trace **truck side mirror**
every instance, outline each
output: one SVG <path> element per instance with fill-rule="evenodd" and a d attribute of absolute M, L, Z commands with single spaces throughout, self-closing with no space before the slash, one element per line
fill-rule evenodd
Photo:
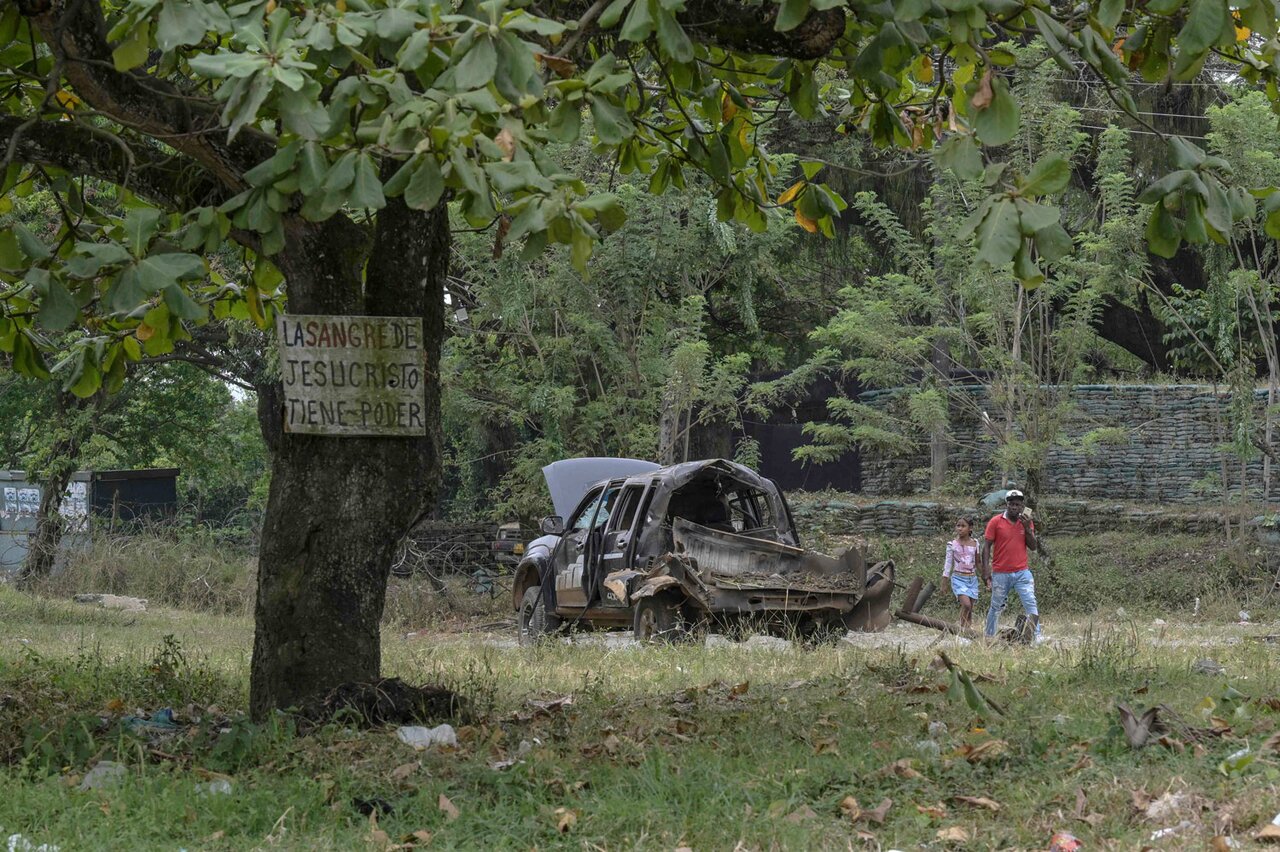
<path fill-rule="evenodd" d="M 557 515 L 544 517 L 540 523 L 540 531 L 546 535 L 561 535 L 564 531 L 564 519 Z"/>

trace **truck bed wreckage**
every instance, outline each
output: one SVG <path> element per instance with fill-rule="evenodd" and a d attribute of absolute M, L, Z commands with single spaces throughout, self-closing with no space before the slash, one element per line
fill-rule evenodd
<path fill-rule="evenodd" d="M 776 484 L 746 467 L 724 460 L 689 462 L 661 469 L 631 460 L 592 460 L 598 469 L 610 461 L 629 462 L 629 474 L 593 483 L 566 519 L 558 515 L 543 520 L 544 537 L 531 542 L 514 578 L 513 602 L 520 615 L 520 637 L 525 642 L 569 624 L 590 628 L 631 626 L 641 640 L 673 640 L 704 629 L 733 634 L 752 629 L 816 642 L 838 638 L 847 630 L 880 631 L 891 621 L 890 602 L 895 573 L 892 560 L 868 565 L 865 543 L 859 542 L 835 558 L 802 548 L 789 508 Z M 558 487 L 548 472 L 548 484 L 555 496 Z"/>

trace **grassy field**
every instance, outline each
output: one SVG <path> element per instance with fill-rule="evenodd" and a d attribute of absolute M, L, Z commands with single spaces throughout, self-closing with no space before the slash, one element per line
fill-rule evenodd
<path fill-rule="evenodd" d="M 454 748 L 415 752 L 387 730 L 360 731 L 338 724 L 298 738 L 287 719 L 256 727 L 242 719 L 253 625 L 245 616 L 158 608 L 139 614 L 113 613 L 0 588 L 0 833 L 72 849 L 338 849 L 425 846 L 465 849 L 645 849 L 1046 848 L 1055 831 L 1070 831 L 1092 848 L 1204 848 L 1216 834 L 1247 842 L 1280 810 L 1280 759 L 1268 743 L 1280 726 L 1280 671 L 1264 625 L 1232 625 L 1224 615 L 1235 600 L 1218 600 L 1210 619 L 1192 621 L 1189 611 L 1118 618 L 1114 599 L 1094 611 L 1051 616 L 1046 645 L 1017 648 L 961 644 L 909 625 L 813 651 L 760 636 L 740 645 L 715 639 L 700 647 L 643 647 L 600 633 L 532 649 L 513 647 L 511 630 L 477 631 L 494 613 L 431 621 L 424 630 L 410 630 L 411 608 L 386 630 L 385 669 L 412 682 L 441 682 L 469 695 L 477 712 Z M 1140 710 L 1161 703 L 1171 728 L 1163 743 L 1132 749 L 1120 728 L 1117 700 Z M 1005 713 L 950 693 L 939 650 L 970 674 L 977 690 Z M 172 707 L 180 724 L 176 733 L 130 732 L 125 719 Z M 81 791 L 85 772 L 105 758 L 128 766 L 115 786 Z M 932 565 L 932 542 L 921 542 L 920 571 Z M 208 783 L 229 780 L 230 794 L 209 793 Z"/>

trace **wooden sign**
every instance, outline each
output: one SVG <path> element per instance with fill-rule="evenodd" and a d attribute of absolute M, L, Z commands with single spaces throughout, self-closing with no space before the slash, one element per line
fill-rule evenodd
<path fill-rule="evenodd" d="M 285 400 L 285 431 L 293 433 L 341 436 L 417 436 L 426 434 L 424 403 L 425 364 L 422 317 L 279 315 L 277 321 L 281 375 Z"/>

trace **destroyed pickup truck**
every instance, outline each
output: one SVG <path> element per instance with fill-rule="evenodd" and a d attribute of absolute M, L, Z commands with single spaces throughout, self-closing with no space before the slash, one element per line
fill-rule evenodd
<path fill-rule="evenodd" d="M 736 635 L 759 631 L 814 643 L 838 639 L 848 630 L 882 631 L 891 619 L 889 604 L 895 570 L 891 560 L 868 566 L 864 548 L 855 546 L 836 558 L 803 549 L 787 503 L 776 484 L 742 465 L 723 460 L 694 461 L 663 468 L 644 462 L 622 459 L 575 459 L 544 468 L 557 510 L 565 512 L 566 494 L 581 495 L 568 513 L 543 519 L 542 536 L 529 544 L 514 577 L 513 604 L 519 615 L 519 636 L 526 643 L 568 627 L 589 628 L 630 627 L 641 641 L 675 641 L 707 630 Z M 583 471 L 594 471 L 593 484 L 583 483 Z"/>

